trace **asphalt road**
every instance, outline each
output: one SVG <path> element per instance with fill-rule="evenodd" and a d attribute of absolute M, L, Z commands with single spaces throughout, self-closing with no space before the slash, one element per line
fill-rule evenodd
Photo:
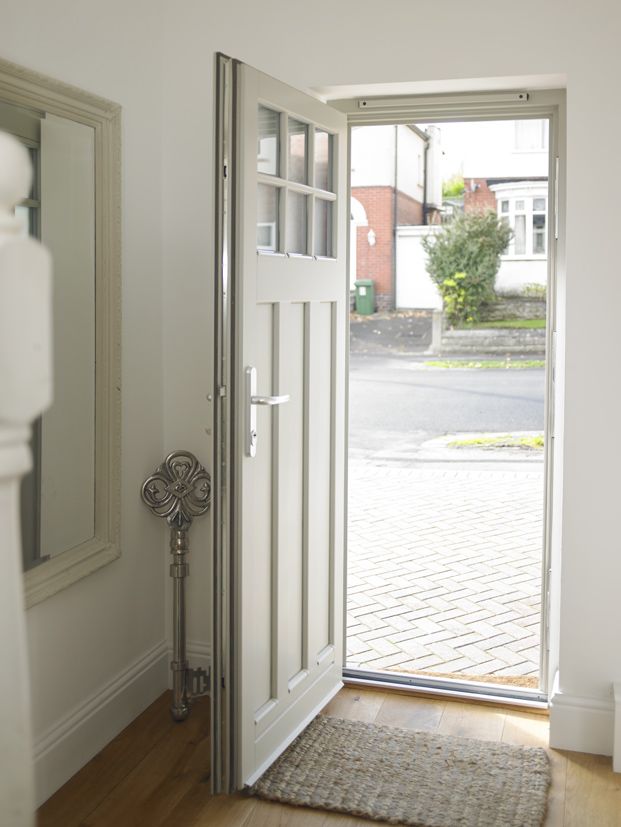
<path fill-rule="evenodd" d="M 355 457 L 387 448 L 394 454 L 401 444 L 410 450 L 430 439 L 447 434 L 470 432 L 504 432 L 544 430 L 544 369 L 458 369 L 424 368 L 424 361 L 401 356 L 369 356 L 352 354 L 350 362 L 350 451 Z"/>

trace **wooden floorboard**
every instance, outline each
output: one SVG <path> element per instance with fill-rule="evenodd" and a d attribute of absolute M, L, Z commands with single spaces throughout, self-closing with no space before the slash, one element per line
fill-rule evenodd
<path fill-rule="evenodd" d="M 170 695 L 165 693 L 38 810 L 38 827 L 367 827 L 378 823 L 339 814 L 260 801 L 244 794 L 213 797 L 209 790 L 209 703 L 205 700 L 197 702 L 188 721 L 181 724 L 172 723 L 168 710 Z M 436 698 L 409 696 L 393 692 L 346 687 L 325 707 L 323 714 L 388 725 L 530 746 L 547 746 L 549 720 L 539 712 Z M 548 749 L 552 767 L 552 781 L 545 827 L 621 827 L 621 775 L 612 773 L 610 758 Z"/>

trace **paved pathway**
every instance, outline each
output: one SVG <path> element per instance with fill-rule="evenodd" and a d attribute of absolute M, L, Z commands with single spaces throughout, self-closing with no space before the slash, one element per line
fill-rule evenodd
<path fill-rule="evenodd" d="M 494 676 L 510 682 L 534 685 L 539 671 L 540 604 L 543 515 L 543 464 L 517 463 L 480 467 L 463 463 L 420 468 L 386 467 L 354 460 L 350 465 L 348 628 L 348 665 L 380 670 L 417 671 L 462 676 Z"/>

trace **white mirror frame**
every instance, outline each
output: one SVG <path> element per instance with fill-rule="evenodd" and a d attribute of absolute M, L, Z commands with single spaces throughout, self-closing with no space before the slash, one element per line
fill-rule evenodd
<path fill-rule="evenodd" d="M 94 537 L 53 557 L 24 574 L 26 607 L 40 602 L 116 559 L 120 556 L 120 477 L 121 419 L 120 399 L 121 307 L 121 107 L 109 101 L 4 60 L 0 60 L 0 101 L 48 113 L 93 127 L 95 143 L 95 299 L 96 309 L 95 332 L 95 446 Z"/>

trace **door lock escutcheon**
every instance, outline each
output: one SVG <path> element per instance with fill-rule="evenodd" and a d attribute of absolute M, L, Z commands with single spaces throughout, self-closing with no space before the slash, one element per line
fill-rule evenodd
<path fill-rule="evenodd" d="M 270 396 L 257 395 L 257 372 L 255 367 L 250 366 L 245 369 L 246 391 L 246 455 L 253 458 L 256 454 L 257 436 L 257 420 L 256 407 L 260 405 L 273 407 L 287 402 L 291 399 L 289 394 Z"/>

